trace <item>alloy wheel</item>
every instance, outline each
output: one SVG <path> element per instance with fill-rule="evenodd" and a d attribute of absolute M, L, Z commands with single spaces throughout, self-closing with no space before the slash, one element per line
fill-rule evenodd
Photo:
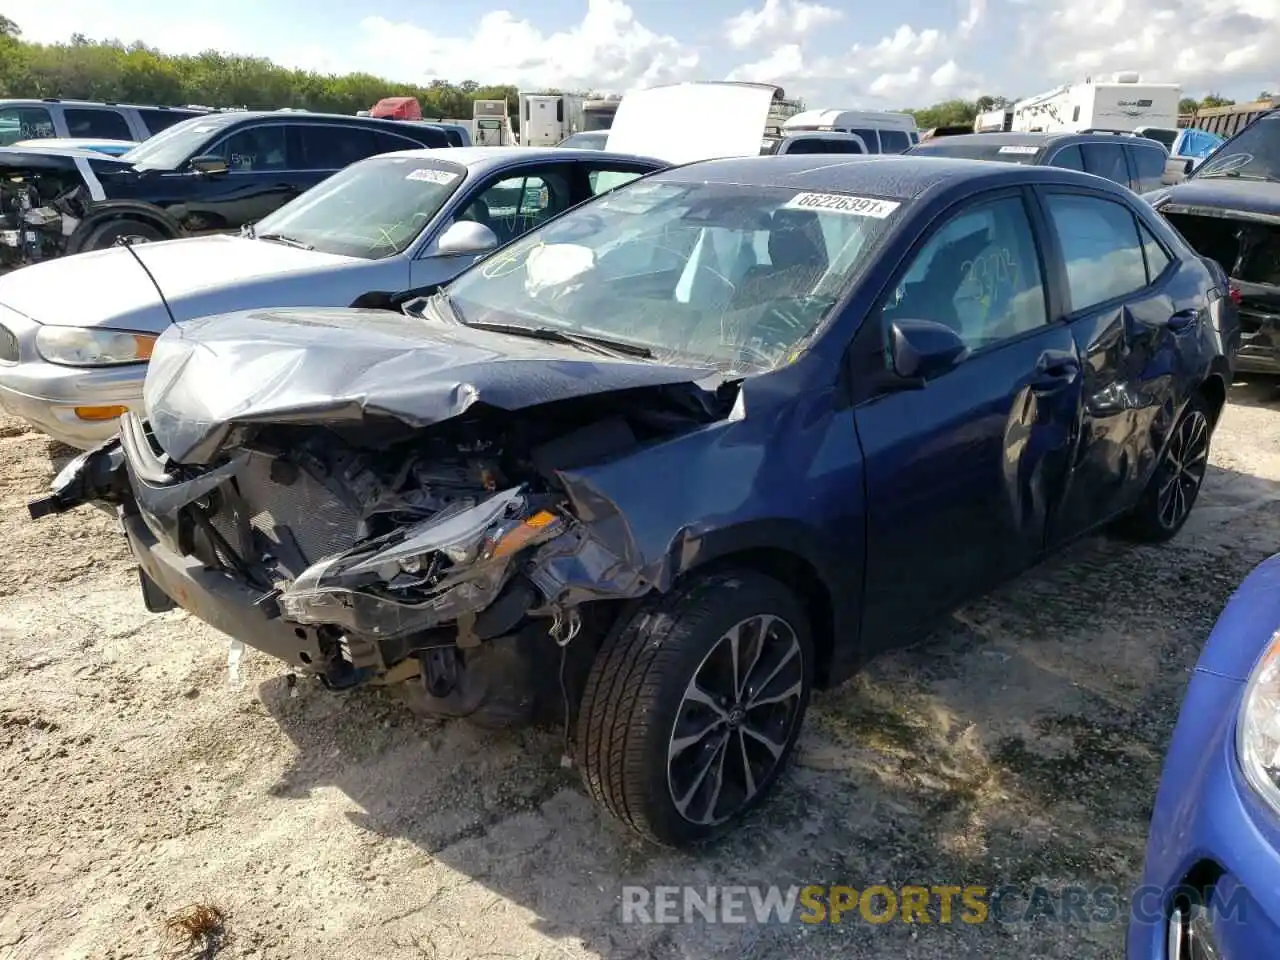
<path fill-rule="evenodd" d="M 1206 471 L 1209 441 L 1209 424 L 1204 412 L 1193 408 L 1181 420 L 1168 444 L 1161 466 L 1161 477 L 1157 493 L 1157 510 L 1160 523 L 1167 529 L 1172 529 L 1184 521 L 1192 506 Z"/>
<path fill-rule="evenodd" d="M 772 777 L 792 737 L 801 709 L 806 677 L 803 650 L 792 626 L 784 619 L 770 615 L 759 615 L 737 622 L 718 639 L 694 673 L 680 703 L 668 745 L 668 785 L 674 806 L 682 818 L 698 825 L 716 825 L 727 821 L 751 802 Z"/>

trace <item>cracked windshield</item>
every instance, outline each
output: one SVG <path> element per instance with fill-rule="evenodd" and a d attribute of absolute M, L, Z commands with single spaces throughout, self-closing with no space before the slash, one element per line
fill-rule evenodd
<path fill-rule="evenodd" d="M 449 286 L 447 295 L 464 322 L 542 325 L 601 336 L 649 350 L 655 360 L 708 365 L 727 373 L 758 373 L 785 363 L 818 328 L 893 221 L 901 204 L 895 200 L 798 191 L 784 188 L 658 181 L 625 185 L 593 205 L 571 213 L 510 246 Z"/>

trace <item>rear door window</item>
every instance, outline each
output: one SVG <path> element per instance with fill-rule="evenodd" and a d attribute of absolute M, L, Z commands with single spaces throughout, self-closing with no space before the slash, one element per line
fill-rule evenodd
<path fill-rule="evenodd" d="M 338 170 L 378 152 L 372 132 L 366 128 L 331 125 L 305 124 L 298 127 L 302 153 L 301 168 L 314 171 Z"/>
<path fill-rule="evenodd" d="M 1165 170 L 1167 155 L 1156 147 L 1136 143 L 1128 147 L 1133 171 L 1132 190 L 1140 193 L 1156 189 L 1162 184 Z"/>
<path fill-rule="evenodd" d="M 41 107 L 0 107 L 0 146 L 7 146 L 22 140 L 51 138 L 57 136 L 49 111 Z"/>
<path fill-rule="evenodd" d="M 588 171 L 589 188 L 593 196 L 612 190 L 642 176 L 643 172 L 632 169 L 613 169 L 602 167 L 595 167 Z"/>
<path fill-rule="evenodd" d="M 133 140 L 133 135 L 124 116 L 116 110 L 89 108 L 68 108 L 63 111 L 70 138 L 79 138 Z"/>
<path fill-rule="evenodd" d="M 877 135 L 877 131 L 873 129 L 850 129 L 849 132 L 859 135 L 866 144 L 869 152 L 874 153 L 878 153 L 883 152 Z"/>
<path fill-rule="evenodd" d="M 1129 183 L 1129 174 L 1123 150 L 1119 143 L 1086 143 L 1081 145 L 1086 171 L 1128 187 Z"/>
<path fill-rule="evenodd" d="M 1076 194 L 1051 193 L 1045 198 L 1050 221 L 1057 236 L 1065 263 L 1072 313 L 1142 290 L 1148 283 L 1146 265 L 1137 223 L 1130 210 L 1120 203 L 1095 197 Z"/>
<path fill-rule="evenodd" d="M 911 147 L 910 139 L 905 131 L 886 129 L 879 130 L 882 153 L 903 153 Z"/>
<path fill-rule="evenodd" d="M 423 149 L 422 144 L 404 137 L 380 131 L 373 131 L 374 152 L 378 154 L 413 149 Z"/>

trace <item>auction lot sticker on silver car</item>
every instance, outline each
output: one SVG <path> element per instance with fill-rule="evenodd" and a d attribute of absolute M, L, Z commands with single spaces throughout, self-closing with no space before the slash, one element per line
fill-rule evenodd
<path fill-rule="evenodd" d="M 822 210 L 883 219 L 889 216 L 900 206 L 900 202 L 838 194 L 813 193 L 800 193 L 784 204 L 782 208 L 789 209 Z"/>

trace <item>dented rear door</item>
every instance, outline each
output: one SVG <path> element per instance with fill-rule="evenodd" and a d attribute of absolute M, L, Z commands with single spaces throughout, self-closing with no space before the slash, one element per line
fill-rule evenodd
<path fill-rule="evenodd" d="M 1136 504 L 1184 402 L 1202 378 L 1203 359 L 1196 345 L 1210 319 L 1203 272 L 1174 258 L 1134 216 L 1130 207 L 1117 199 L 1056 188 L 1042 192 L 1045 215 L 1060 255 L 1068 324 L 1082 360 L 1082 403 L 1079 439 L 1061 508 L 1051 522 L 1050 546 L 1084 532 Z"/>

